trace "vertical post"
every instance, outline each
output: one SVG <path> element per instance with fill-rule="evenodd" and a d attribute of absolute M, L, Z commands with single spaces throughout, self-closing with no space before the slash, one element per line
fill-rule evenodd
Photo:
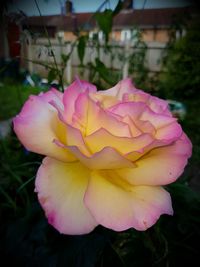
<path fill-rule="evenodd" d="M 32 40 L 31 36 L 28 36 L 28 45 L 27 50 L 28 64 L 28 69 L 30 73 L 33 73 L 33 62 L 30 60 L 33 60 L 32 45 Z"/>
<path fill-rule="evenodd" d="M 71 55 L 69 59 L 67 62 L 65 72 L 65 76 L 68 84 L 70 84 L 72 80 L 72 66 Z M 72 47 L 71 43 L 68 43 L 67 46 L 67 54 L 69 54 L 72 48 L 71 45 Z"/>
<path fill-rule="evenodd" d="M 123 79 L 127 78 L 129 75 L 129 56 L 130 44 L 130 40 L 128 40 L 127 35 L 126 33 L 125 36 L 125 40 L 124 44 L 125 43 L 124 47 L 125 61 L 122 71 L 122 75 Z"/>

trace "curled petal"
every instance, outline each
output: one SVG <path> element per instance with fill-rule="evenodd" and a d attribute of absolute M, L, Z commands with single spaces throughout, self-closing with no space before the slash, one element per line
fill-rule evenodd
<path fill-rule="evenodd" d="M 123 99 L 123 95 L 127 93 L 132 93 L 136 90 L 135 89 L 132 83 L 131 79 L 127 78 L 125 79 L 124 79 L 119 82 L 113 87 L 107 90 L 102 91 L 98 91 L 98 93 L 104 95 L 109 96 L 113 96 L 119 100 L 121 100 Z"/>
<path fill-rule="evenodd" d="M 117 175 L 134 185 L 165 185 L 174 182 L 182 173 L 187 163 L 188 158 L 191 156 L 191 143 L 184 133 L 181 138 L 177 141 L 171 145 L 161 147 L 151 150 L 147 155 L 140 158 L 136 162 L 136 167 L 131 169 L 131 168 L 116 170 Z"/>
<path fill-rule="evenodd" d="M 129 153 L 133 151 L 138 151 L 142 149 L 154 141 L 150 134 L 142 134 L 138 136 L 133 138 L 125 137 L 121 137 L 115 136 L 110 133 L 106 130 L 102 128 L 92 134 L 84 138 L 87 145 L 92 153 L 95 153 L 101 150 L 105 147 L 111 146 L 121 153 L 124 154 Z"/>
<path fill-rule="evenodd" d="M 137 89 L 135 89 L 134 93 L 130 93 L 132 94 L 128 93 L 124 94 L 123 99 L 123 101 L 128 102 L 132 101 L 137 102 L 142 102 L 146 103 L 149 100 L 150 96 L 149 94 Z"/>
<path fill-rule="evenodd" d="M 146 108 L 146 105 L 142 102 L 122 102 L 108 109 L 112 112 L 122 117 L 129 116 L 133 119 L 138 119 L 138 118 L 143 112 Z"/>
<path fill-rule="evenodd" d="M 113 179 L 106 177 L 106 173 L 96 171 L 92 173 L 84 199 L 85 204 L 99 224 L 116 231 L 122 231 L 133 227 L 137 230 L 145 230 L 155 224 L 161 214 L 167 214 L 172 215 L 173 213 L 170 195 L 163 188 L 155 186 L 132 186 L 127 183 L 121 183 L 119 177 Z"/>
<path fill-rule="evenodd" d="M 106 109 L 114 105 L 116 105 L 119 101 L 116 97 L 107 95 L 99 94 L 99 92 L 95 93 L 90 93 L 90 95 L 91 99 L 95 101 L 96 102 L 98 102 L 101 106 L 101 107 Z"/>
<path fill-rule="evenodd" d="M 65 163 L 49 158 L 45 158 L 43 162 L 38 171 L 36 179 L 36 190 L 35 190 L 38 194 L 39 201 L 44 210 L 50 224 L 54 226 L 60 233 L 73 235 L 80 234 L 84 234 L 89 232 L 93 230 L 97 223 L 93 217 L 85 206 L 83 202 L 85 191 L 87 187 L 88 181 L 90 175 L 90 171 L 80 163 Z"/>
<path fill-rule="evenodd" d="M 39 96 L 31 96 L 27 101 L 23 107 L 19 115 L 16 116 L 13 121 L 14 125 L 14 129 L 19 139 L 25 147 L 29 150 L 43 155 L 47 155 L 62 161 L 74 161 L 75 159 L 73 155 L 66 149 L 59 147 L 54 143 L 54 139 L 58 139 L 62 140 L 62 142 L 66 143 L 66 127 L 58 118 L 56 109 L 45 101 L 50 100 L 49 94 L 47 95 L 44 94 Z"/>
<path fill-rule="evenodd" d="M 167 101 L 154 96 L 151 96 L 148 102 L 149 106 L 151 109 L 153 111 L 160 114 L 166 115 L 171 117 L 172 115 L 170 111 L 169 110 L 168 103 Z"/>
<path fill-rule="evenodd" d="M 70 86 L 68 86 L 65 90 L 63 100 L 64 105 L 65 109 L 65 120 L 69 123 L 71 123 L 75 107 L 75 102 L 80 93 L 82 93 L 86 91 L 91 92 L 96 92 L 96 87 L 93 85 L 85 81 L 76 79 Z"/>
<path fill-rule="evenodd" d="M 84 93 L 80 94 L 76 101 L 75 110 L 73 117 L 73 126 L 80 129 L 84 137 L 85 136 L 89 135 L 101 128 L 105 128 L 106 129 L 111 133 L 117 136 L 131 136 L 130 131 L 130 130 L 127 124 L 121 121 L 120 121 L 108 111 L 107 111 L 103 109 L 96 103 L 90 98 L 88 93 Z"/>
<path fill-rule="evenodd" d="M 169 140 L 174 141 L 178 139 L 182 134 L 183 132 L 181 127 L 176 121 L 172 123 L 162 127 L 158 129 L 157 130 L 155 136 L 156 139 L 163 140 Z"/>
<path fill-rule="evenodd" d="M 68 146 L 68 148 L 75 156 L 77 158 L 86 166 L 90 169 L 112 169 L 134 167 L 134 164 L 129 160 L 125 158 L 118 152 L 113 148 L 109 147 L 104 148 L 100 151 L 96 153 L 89 157 L 82 154 L 78 147 L 74 146 Z"/>
<path fill-rule="evenodd" d="M 135 137 L 141 135 L 143 132 L 141 130 L 136 124 L 130 117 L 131 116 L 126 115 L 128 116 L 123 117 L 122 120 L 124 122 L 128 124 L 126 125 L 128 125 L 132 136 Z"/>
<path fill-rule="evenodd" d="M 70 146 L 74 146 L 78 147 L 81 153 L 87 156 L 90 156 L 91 154 L 86 145 L 82 135 L 80 131 L 72 126 L 67 124 L 66 126 L 67 128 L 67 145 Z"/>
<path fill-rule="evenodd" d="M 142 113 L 139 120 L 148 121 L 157 129 L 158 129 L 162 127 L 166 126 L 172 123 L 177 121 L 177 119 L 166 115 L 160 114 L 158 114 L 152 111 L 148 108 L 146 107 L 144 111 Z"/>

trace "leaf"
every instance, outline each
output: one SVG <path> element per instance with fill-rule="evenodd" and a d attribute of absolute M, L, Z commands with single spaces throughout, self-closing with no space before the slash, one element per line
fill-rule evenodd
<path fill-rule="evenodd" d="M 53 68 L 49 70 L 51 71 L 48 72 L 48 82 L 51 83 L 57 76 L 57 70 Z"/>
<path fill-rule="evenodd" d="M 101 13 L 97 13 L 95 16 L 97 23 L 100 29 L 105 35 L 106 42 L 108 42 L 109 34 L 111 32 L 112 28 L 113 17 L 113 13 L 112 10 L 108 9 L 105 10 L 105 11 Z"/>
<path fill-rule="evenodd" d="M 85 52 L 87 37 L 88 36 L 81 36 L 78 41 L 77 50 L 78 48 L 78 55 L 82 66 L 83 63 Z"/>
<path fill-rule="evenodd" d="M 61 60 L 62 60 L 64 64 L 66 64 L 70 57 L 70 55 L 69 54 L 65 55 L 67 54 L 61 54 Z"/>
<path fill-rule="evenodd" d="M 95 59 L 96 65 L 96 70 L 100 75 L 101 78 L 108 83 L 108 84 L 113 85 L 116 83 L 117 79 L 116 75 L 113 74 L 113 72 L 111 76 L 111 71 L 106 67 L 104 63 L 97 58 Z"/>

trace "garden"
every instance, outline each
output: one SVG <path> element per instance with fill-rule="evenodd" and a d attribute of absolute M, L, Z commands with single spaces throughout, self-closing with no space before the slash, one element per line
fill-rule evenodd
<path fill-rule="evenodd" d="M 120 10 L 120 3 L 114 11 L 109 10 L 96 14 L 95 20 L 105 36 L 103 45 L 95 36 L 92 42 L 97 55 L 94 61 L 85 63 L 84 59 L 89 36 L 77 34 L 77 39 L 72 49 L 76 48 L 80 63 L 73 84 L 64 84 L 64 68 L 73 53 L 61 54 L 61 63 L 58 67 L 56 60 L 45 66 L 48 72 L 47 82 L 43 84 L 39 74 L 30 76 L 34 83 L 30 84 L 26 72 L 19 72 L 15 78 L 15 70 L 8 66 L 0 68 L 0 153 L 1 157 L 0 180 L 0 251 L 2 266 L 93 267 L 172 266 L 199 266 L 200 212 L 200 92 L 200 35 L 199 30 L 200 22 L 198 17 L 185 25 L 186 31 L 179 39 L 174 38 L 173 31 L 163 58 L 161 71 L 155 75 L 150 74 L 144 63 L 146 54 L 148 49 L 141 38 L 140 30 L 134 28 L 135 50 L 126 55 L 118 53 L 118 60 L 124 63 L 129 62 L 128 76 L 134 81 L 134 87 L 112 63 L 110 68 L 100 60 L 99 51 L 103 48 L 108 57 L 113 58 L 116 54 L 109 42 L 109 35 L 112 30 L 112 20 Z M 132 132 L 143 130 L 142 141 L 137 141 L 140 136 L 124 137 L 127 124 Z M 78 201 L 82 186 L 88 187 L 83 199 L 88 211 Z M 135 103 L 128 112 L 134 117 L 122 116 L 127 103 Z M 177 133 L 181 128 L 192 142 L 192 156 L 190 142 L 186 137 Z M 130 177 L 128 169 L 135 170 L 139 177 Z M 156 127 L 158 122 L 165 127 L 172 126 L 163 131 Z M 127 139 L 134 140 L 135 151 L 130 151 L 132 143 L 128 143 Z M 130 194 L 135 192 L 134 201 L 129 205 Z M 63 133 L 63 126 L 67 127 L 67 142 Z M 57 80 L 56 89 L 50 90 L 55 79 Z M 83 81 L 85 72 L 89 73 L 87 82 Z M 142 163 L 155 156 L 150 164 Z M 124 91 L 123 99 L 119 99 L 120 91 Z M 138 113 L 145 119 L 141 120 L 134 114 Z M 168 176 L 168 172 L 174 174 L 173 180 Z M 137 196 L 144 200 L 147 205 L 138 200 Z M 130 221 L 131 207 L 134 214 Z M 172 116 L 166 105 L 168 101 Z M 90 148 L 85 152 L 85 143 Z M 157 136 L 163 136 L 158 143 Z M 51 201 L 56 203 L 52 209 Z M 106 89 L 115 87 L 111 92 Z M 87 174 L 92 177 L 88 182 Z M 73 121 L 70 116 L 74 111 Z M 43 175 L 48 181 L 43 182 Z M 174 149 L 175 153 L 167 154 Z M 68 158 L 67 163 L 62 157 Z M 37 65 L 42 62 L 32 62 Z M 140 224 L 141 217 L 145 218 Z"/>

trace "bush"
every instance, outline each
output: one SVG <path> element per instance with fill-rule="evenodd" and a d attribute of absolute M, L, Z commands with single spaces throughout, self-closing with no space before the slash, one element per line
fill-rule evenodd
<path fill-rule="evenodd" d="M 163 73 L 161 76 L 161 89 L 164 90 L 166 97 L 171 98 L 175 98 L 182 99 L 186 97 L 195 97 L 199 94 L 200 86 L 200 31 L 199 32 L 200 25 L 200 21 L 199 16 L 192 21 L 191 20 L 186 29 L 186 34 L 173 42 L 169 46 L 168 53 L 165 59 Z"/>

